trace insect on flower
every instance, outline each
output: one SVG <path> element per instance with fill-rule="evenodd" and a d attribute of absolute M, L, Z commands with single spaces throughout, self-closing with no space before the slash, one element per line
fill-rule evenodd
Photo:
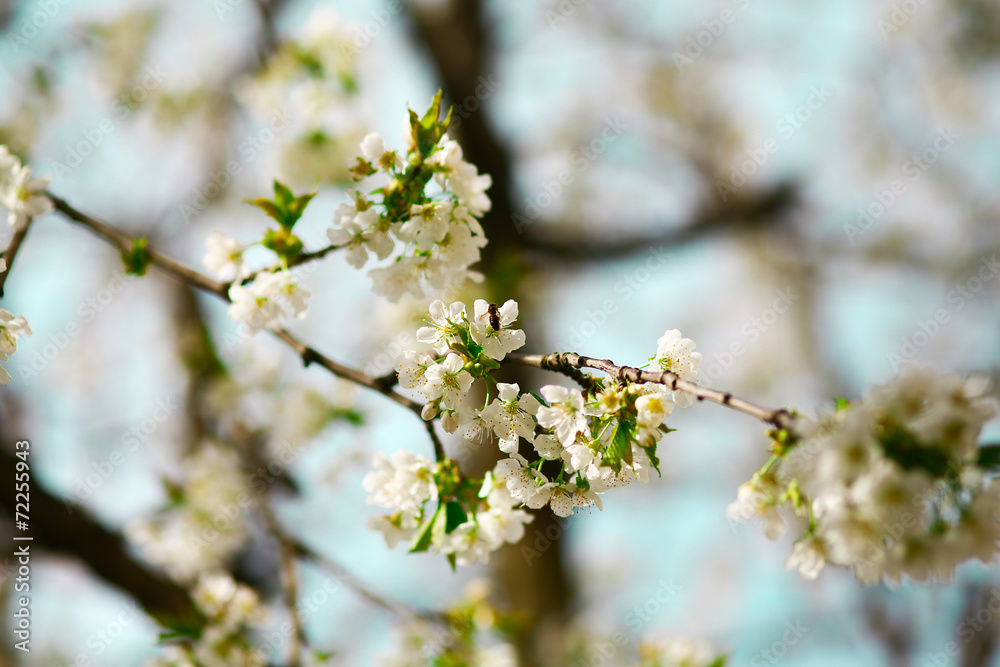
<path fill-rule="evenodd" d="M 488 310 L 490 327 L 495 331 L 499 331 L 501 327 L 500 319 L 500 315 L 498 307 L 495 303 L 490 303 Z"/>

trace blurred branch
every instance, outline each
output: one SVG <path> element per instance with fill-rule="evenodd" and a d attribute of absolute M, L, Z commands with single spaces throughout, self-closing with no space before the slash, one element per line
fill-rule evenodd
<path fill-rule="evenodd" d="M 906 622 L 897 622 L 890 618 L 885 602 L 870 593 L 864 596 L 863 610 L 869 631 L 881 641 L 889 655 L 891 667 L 907 667 L 910 663 L 909 656 L 913 641 L 912 627 L 908 618 Z"/>
<path fill-rule="evenodd" d="M 288 656 L 287 667 L 300 667 L 302 663 L 302 650 L 309 645 L 298 609 L 298 570 L 295 559 L 297 552 L 294 544 L 287 540 L 269 503 L 269 498 L 261 498 L 260 508 L 270 533 L 279 543 L 281 555 L 281 571 L 280 575 L 283 599 L 292 627 L 292 632 L 287 651 Z"/>
<path fill-rule="evenodd" d="M 259 63 L 256 68 L 263 67 L 280 43 L 278 38 L 276 25 L 278 16 L 282 10 L 287 4 L 287 0 L 257 0 L 256 4 L 261 21 L 258 50 Z"/>
<path fill-rule="evenodd" d="M 13 266 L 14 261 L 19 250 L 27 234 L 32 221 L 30 218 L 23 227 L 15 232 L 10 242 L 2 256 L 6 263 L 6 269 L 0 273 L 0 298 L 4 293 L 4 286 Z"/>
<path fill-rule="evenodd" d="M 605 261 L 647 251 L 650 247 L 667 246 L 678 246 L 711 237 L 730 233 L 759 231 L 778 224 L 782 215 L 791 209 L 797 201 L 797 186 L 790 181 L 753 197 L 734 199 L 727 205 L 708 208 L 702 212 L 690 223 L 684 226 L 670 229 L 661 234 L 643 237 L 622 239 L 617 236 L 598 239 L 585 235 L 574 229 L 567 233 L 565 225 L 553 223 L 552 228 L 558 232 L 550 235 L 527 233 L 522 237 L 528 252 L 539 254 L 543 260 L 584 261 Z"/>
<path fill-rule="evenodd" d="M 166 577 L 153 573 L 132 559 L 119 535 L 111 532 L 81 511 L 70 520 L 68 514 L 73 512 L 69 504 L 62 501 L 36 482 L 31 489 L 31 531 L 34 544 L 41 548 L 70 555 L 82 561 L 98 576 L 117 588 L 132 595 L 150 615 L 162 622 L 180 618 L 189 618 L 195 615 L 194 606 L 186 590 Z M 0 449 L 0 478 L 14 480 L 17 460 L 7 445 L 22 439 L 37 445 L 29 436 L 15 435 L 18 426 L 12 424 L 11 414 L 16 414 L 16 409 L 8 408 L 0 425 L 0 440 L 5 444 Z M 8 515 L 14 516 L 14 494 L 0 494 L 0 504 Z"/>
<path fill-rule="evenodd" d="M 735 396 L 730 393 L 702 387 L 692 382 L 681 380 L 676 373 L 669 371 L 649 371 L 627 366 L 616 365 L 611 360 L 597 359 L 567 352 L 544 355 L 529 355 L 517 353 L 509 353 L 505 359 L 518 363 L 564 374 L 572 378 L 577 379 L 578 368 L 590 368 L 602 371 L 620 380 L 664 384 L 676 391 L 681 391 L 696 397 L 700 401 L 710 401 L 748 415 L 779 428 L 794 430 L 794 420 L 790 412 L 784 408 L 775 409 L 767 408 Z"/>
<path fill-rule="evenodd" d="M 965 610 L 961 621 L 956 629 L 956 642 L 964 647 L 958 663 L 959 667 L 986 667 L 994 663 L 993 658 L 998 648 L 998 629 L 1000 629 L 1000 621 L 997 614 L 992 612 L 991 601 L 997 592 L 986 585 L 970 587 L 967 591 Z M 963 636 L 962 625 L 969 626 L 967 619 L 975 619 L 979 623 L 980 613 L 984 609 L 990 611 L 988 623 L 972 626 L 977 630 L 970 640 Z"/>

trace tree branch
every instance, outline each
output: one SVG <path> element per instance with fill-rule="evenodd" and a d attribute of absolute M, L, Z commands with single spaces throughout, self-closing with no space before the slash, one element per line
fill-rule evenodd
<path fill-rule="evenodd" d="M 298 353 L 305 365 L 317 363 L 341 378 L 376 391 L 419 415 L 422 405 L 392 390 L 395 382 L 389 383 L 384 376 L 379 378 L 373 377 L 335 361 L 301 341 L 285 329 L 271 332 L 291 347 Z M 226 284 L 216 281 L 181 264 L 150 247 L 148 253 L 151 263 L 181 281 L 230 302 Z M 60 198 L 51 195 L 56 208 L 71 220 L 88 228 L 120 249 L 129 250 L 132 246 L 132 238 L 115 227 L 79 211 Z"/>
<path fill-rule="evenodd" d="M 551 234 L 525 232 L 523 236 L 526 251 L 538 255 L 545 261 L 557 260 L 565 262 L 600 261 L 621 258 L 661 246 L 676 247 L 710 237 L 736 232 L 757 231 L 777 224 L 783 214 L 792 209 L 797 201 L 797 185 L 787 182 L 753 197 L 734 198 L 728 205 L 705 209 L 685 226 L 670 229 L 659 235 L 621 239 L 616 236 L 598 239 L 582 234 L 567 235 L 563 233 Z M 557 230 L 562 228 L 558 225 L 550 225 Z"/>
<path fill-rule="evenodd" d="M 25 225 L 15 232 L 10 242 L 2 256 L 6 263 L 6 269 L 0 273 L 0 298 L 4 293 L 4 286 L 13 266 L 14 261 L 19 250 L 27 234 L 32 221 L 30 218 Z"/>
<path fill-rule="evenodd" d="M 701 401 L 707 400 L 743 413 L 776 427 L 794 431 L 795 419 L 788 410 L 767 408 L 735 396 L 729 393 L 703 387 L 694 383 L 680 379 L 676 373 L 669 371 L 649 371 L 627 366 L 618 365 L 609 360 L 592 358 L 573 353 L 556 353 L 544 355 L 529 355 L 517 353 L 509 353 L 505 359 L 518 363 L 560 373 L 576 379 L 578 370 L 584 368 L 590 368 L 604 372 L 620 380 L 639 383 L 649 382 L 667 385 L 673 390 L 689 394 Z"/>

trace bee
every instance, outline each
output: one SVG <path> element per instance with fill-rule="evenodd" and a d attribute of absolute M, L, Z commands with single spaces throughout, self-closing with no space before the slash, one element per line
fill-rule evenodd
<path fill-rule="evenodd" d="M 489 321 L 490 325 L 494 331 L 499 331 L 501 327 L 499 310 L 496 304 L 492 303 L 488 307 Z"/>

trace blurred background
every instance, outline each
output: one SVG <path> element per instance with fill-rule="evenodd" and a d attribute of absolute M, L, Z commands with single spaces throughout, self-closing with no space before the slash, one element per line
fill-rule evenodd
<path fill-rule="evenodd" d="M 0 140 L 52 181 L 51 192 L 199 269 L 210 231 L 255 239 L 267 220 L 242 200 L 267 195 L 273 177 L 318 194 L 301 225 L 307 248 L 322 247 L 333 209 L 346 198 L 346 161 L 371 130 L 402 149 L 406 106 L 422 112 L 439 87 L 456 110 L 452 130 L 468 160 L 493 177 L 482 270 L 487 280 L 459 297 L 518 301 L 529 352 L 573 351 L 638 365 L 652 355 L 664 330 L 678 327 L 703 353 L 700 382 L 767 404 L 814 413 L 888 378 L 906 361 L 999 375 L 1000 281 L 989 262 L 1000 250 L 1000 6 L 992 0 L 847 0 L 805 3 L 788 0 L 550 1 L 253 0 L 0 2 Z M 220 301 L 180 286 L 153 268 L 145 279 L 123 278 L 118 254 L 91 233 L 54 214 L 35 220 L 0 301 L 34 328 L 6 366 L 14 379 L 0 393 L 0 426 L 8 474 L 13 441 L 30 439 L 33 459 L 33 651 L 16 657 L 4 632 L 5 661 L 25 665 L 137 665 L 157 654 L 157 623 L 133 604 L 168 612 L 185 606 L 184 592 L 122 536 L 126 526 L 155 514 L 169 499 L 166 485 L 203 441 L 250 432 L 266 452 L 293 451 L 290 463 L 269 491 L 287 528 L 380 596 L 432 611 L 448 607 L 474 579 L 489 578 L 494 604 L 520 619 L 512 640 L 524 665 L 602 664 L 597 645 L 621 631 L 628 641 L 606 664 L 629 664 L 640 639 L 673 636 L 704 638 L 731 655 L 731 665 L 1000 665 L 995 630 L 958 640 L 960 623 L 1000 590 L 997 568 L 966 564 L 950 586 L 860 589 L 849 573 L 831 567 L 813 582 L 781 568 L 790 546 L 725 517 L 737 488 L 767 457 L 762 426 L 743 415 L 701 403 L 675 412 L 660 450 L 663 478 L 606 495 L 604 509 L 556 523 L 546 508 L 530 525 L 524 542 L 495 554 L 490 564 L 452 573 L 441 556 L 390 551 L 364 523 L 372 513 L 360 484 L 374 451 L 432 453 L 424 430 L 408 411 L 303 364 L 271 336 L 242 337 Z M 313 294 L 309 318 L 290 329 L 330 356 L 375 375 L 390 372 L 430 300 L 393 305 L 371 293 L 368 278 L 335 254 L 311 266 L 303 282 Z M 398 642 L 398 618 L 315 567 L 303 566 L 301 597 L 314 603 L 305 634 L 339 664 L 373 664 Z M 247 539 L 226 565 L 270 602 L 280 623 L 277 546 L 248 518 Z M 509 368 L 507 379 L 537 386 L 560 378 Z M 497 453 L 483 450 L 462 458 L 467 471 L 482 472 Z M 9 554 L 2 588 L 11 607 Z M 1000 438 L 996 421 L 983 437 Z"/>

